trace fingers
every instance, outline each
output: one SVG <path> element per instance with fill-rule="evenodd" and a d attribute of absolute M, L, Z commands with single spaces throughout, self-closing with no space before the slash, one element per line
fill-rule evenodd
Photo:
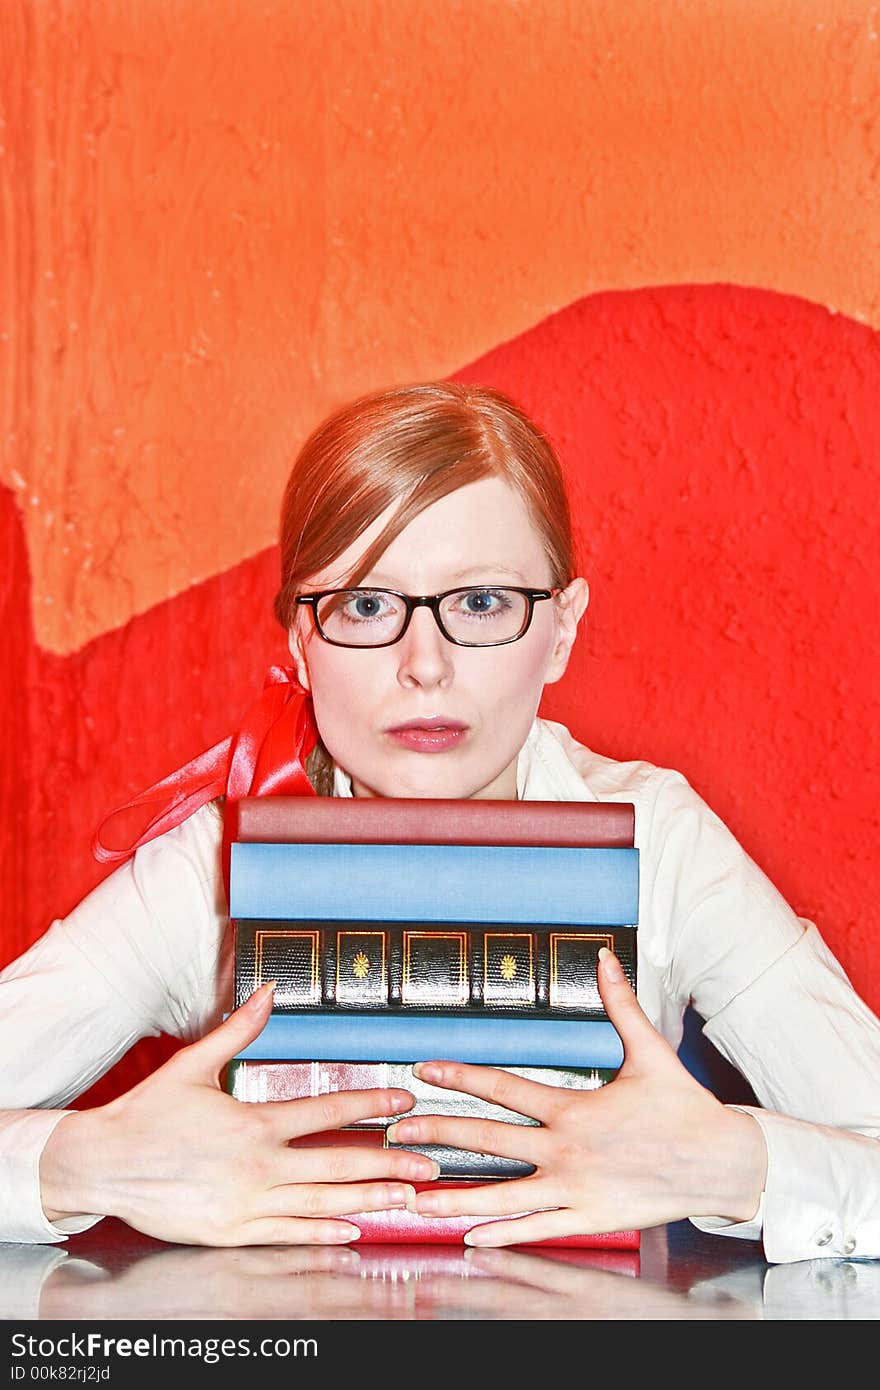
<path fill-rule="evenodd" d="M 620 1034 L 625 1054 L 624 1066 L 631 1071 L 635 1065 L 652 1061 L 656 1064 L 670 1059 L 679 1066 L 674 1051 L 656 1030 L 641 1008 L 618 959 L 608 948 L 603 946 L 599 949 L 597 977 L 600 996 L 609 1019 Z"/>
<path fill-rule="evenodd" d="M 282 1137 L 292 1139 L 315 1132 L 339 1130 L 365 1119 L 386 1117 L 410 1109 L 415 1102 L 414 1096 L 405 1089 L 377 1089 L 335 1092 L 316 1097 L 282 1101 L 260 1102 L 258 1107 L 267 1124 Z"/>
<path fill-rule="evenodd" d="M 186 1073 L 192 1080 L 212 1084 L 216 1083 L 219 1073 L 234 1056 L 258 1036 L 264 1027 L 271 1012 L 275 982 L 271 981 L 259 987 L 244 1004 L 230 1014 L 227 1019 L 198 1041 L 182 1049 L 172 1057 L 167 1065 L 172 1066 L 177 1074 Z"/>
<path fill-rule="evenodd" d="M 521 1160 L 538 1166 L 547 1154 L 548 1132 L 540 1127 L 507 1123 L 479 1118 L 425 1115 L 405 1118 L 390 1125 L 386 1131 L 389 1144 L 439 1144 L 467 1150 Z"/>
<path fill-rule="evenodd" d="M 558 1089 L 496 1068 L 446 1061 L 432 1060 L 416 1064 L 412 1070 L 419 1079 L 438 1086 L 471 1094 L 530 1118 L 546 1121 L 553 1108 L 554 1098 L 558 1096 Z"/>
<path fill-rule="evenodd" d="M 245 1224 L 228 1243 L 235 1246 L 266 1245 L 340 1245 L 359 1239 L 361 1232 L 357 1226 L 347 1221 L 312 1219 L 282 1216 L 257 1218 Z"/>
<path fill-rule="evenodd" d="M 555 1211 L 542 1211 L 523 1216 L 515 1220 L 499 1221 L 477 1224 L 462 1237 L 466 1246 L 488 1248 L 555 1239 L 571 1234 L 571 1212 L 563 1209 Z"/>
<path fill-rule="evenodd" d="M 280 1169 L 284 1176 L 278 1180 L 288 1183 L 348 1183 L 379 1178 L 413 1182 L 431 1182 L 438 1176 L 439 1166 L 433 1159 L 406 1151 L 383 1148 L 381 1142 L 383 1135 L 379 1132 L 377 1145 L 361 1147 L 356 1143 L 336 1147 L 329 1138 L 323 1147 L 299 1147 L 285 1151 Z M 354 1134 L 355 1142 L 361 1136 Z"/>
<path fill-rule="evenodd" d="M 355 1215 L 359 1212 L 401 1209 L 413 1206 L 415 1199 L 415 1190 L 412 1185 L 394 1182 L 354 1183 L 339 1185 L 320 1183 L 297 1183 L 271 1188 L 260 1202 L 260 1214 L 268 1216 L 338 1217 Z"/>
<path fill-rule="evenodd" d="M 547 1184 L 539 1178 L 531 1177 L 486 1183 L 476 1183 L 472 1186 L 446 1186 L 441 1184 L 430 1190 L 416 1193 L 414 1210 L 420 1214 L 443 1217 L 452 1216 L 516 1216 L 532 1212 L 535 1208 L 552 1205 Z"/>

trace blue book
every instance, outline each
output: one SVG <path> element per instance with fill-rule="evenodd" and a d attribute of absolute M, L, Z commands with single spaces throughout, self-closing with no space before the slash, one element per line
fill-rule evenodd
<path fill-rule="evenodd" d="M 235 842 L 231 843 L 230 914 L 235 919 L 348 919 L 392 921 L 571 924 L 601 926 L 638 924 L 639 850 L 630 848 L 432 844 Z"/>
<path fill-rule="evenodd" d="M 271 1014 L 260 1035 L 236 1055 L 236 1060 L 323 1060 L 408 1062 L 441 1059 L 496 1065 L 619 1068 L 623 1062 L 623 1048 L 619 1034 L 608 1020 L 462 1018 L 447 1014 L 436 1016 L 409 1016 L 338 1012 L 308 1014 Z"/>

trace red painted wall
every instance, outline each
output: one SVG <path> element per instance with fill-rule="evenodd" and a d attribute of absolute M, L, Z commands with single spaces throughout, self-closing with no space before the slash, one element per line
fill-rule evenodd
<path fill-rule="evenodd" d="M 543 713 L 567 721 L 579 737 L 611 756 L 648 758 L 683 770 L 801 913 L 815 919 L 870 1005 L 880 1008 L 880 909 L 877 904 L 878 700 L 872 625 L 880 600 L 875 512 L 880 461 L 880 341 L 872 329 L 791 296 L 721 285 L 610 293 L 586 297 L 462 370 L 459 376 L 501 386 L 533 412 L 557 444 L 573 490 L 585 571 L 593 593 L 584 634 L 566 679 L 548 692 Z M 0 508 L 5 566 L 2 606 L 6 673 L 0 710 L 0 793 L 4 822 L 0 887 L 6 904 L 0 958 L 12 958 L 104 873 L 88 856 L 92 830 L 103 811 L 227 733 L 262 682 L 263 666 L 283 653 L 283 639 L 268 615 L 277 577 L 274 548 L 168 600 L 67 657 L 45 654 L 32 641 L 26 552 L 17 508 L 6 492 Z M 106 1087 L 129 1080 L 166 1045 L 126 1058 Z"/>

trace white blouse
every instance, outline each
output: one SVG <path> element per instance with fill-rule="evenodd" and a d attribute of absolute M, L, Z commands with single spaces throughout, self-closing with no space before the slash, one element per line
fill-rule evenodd
<path fill-rule="evenodd" d="M 700 1229 L 762 1240 L 765 1258 L 774 1264 L 819 1257 L 880 1258 L 880 1021 L 858 996 L 814 924 L 798 917 L 681 774 L 642 762 L 615 762 L 578 744 L 561 724 L 536 719 L 517 764 L 517 795 L 524 800 L 609 800 L 634 802 L 639 873 L 638 999 L 656 1028 L 675 1048 L 681 1043 L 683 1012 L 692 1002 L 712 1043 L 748 1080 L 762 1108 L 745 1107 L 761 1125 L 770 1155 L 766 1185 L 757 1217 L 746 1224 L 694 1218 Z M 0 974 L 0 1242 L 55 1243 L 101 1219 L 90 1214 L 51 1225 L 40 1203 L 38 1169 L 42 1148 L 69 1105 L 141 1038 L 164 1033 L 190 1043 L 218 1024 L 232 1000 L 231 936 L 220 862 L 221 816 L 213 803 L 137 852 Z M 337 771 L 335 795 L 352 795 L 348 778 Z"/>

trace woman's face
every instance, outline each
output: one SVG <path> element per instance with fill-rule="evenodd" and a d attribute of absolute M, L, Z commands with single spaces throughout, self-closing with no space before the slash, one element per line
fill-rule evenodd
<path fill-rule="evenodd" d="M 480 648 L 453 645 L 442 635 L 429 608 L 416 608 L 404 636 L 390 647 L 353 649 L 333 646 L 318 636 L 310 610 L 301 606 L 289 640 L 300 680 L 313 694 L 315 715 L 322 741 L 335 761 L 350 774 L 355 796 L 515 798 L 516 760 L 534 719 L 544 686 L 562 676 L 588 596 L 586 582 L 578 578 L 555 600 L 536 602 L 530 628 L 522 638 L 507 645 Z M 435 594 L 458 586 L 507 585 L 551 588 L 550 566 L 538 533 L 519 494 L 505 481 L 494 476 L 462 487 L 422 511 L 394 540 L 358 585 L 393 589 L 414 596 Z M 309 580 L 309 591 L 346 586 L 364 553 L 394 512 L 394 503 L 332 565 Z M 414 720 L 434 726 L 414 731 L 405 729 Z"/>

